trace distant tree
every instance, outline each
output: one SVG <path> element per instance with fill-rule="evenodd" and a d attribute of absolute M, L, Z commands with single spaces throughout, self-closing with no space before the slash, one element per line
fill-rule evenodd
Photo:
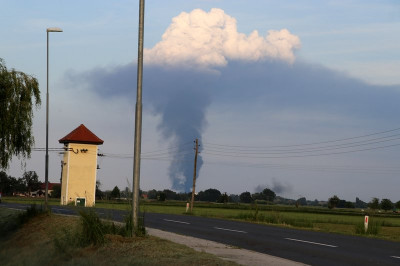
<path fill-rule="evenodd" d="M 392 202 L 388 199 L 383 199 L 381 200 L 381 204 L 380 204 L 382 209 L 386 211 L 391 210 L 392 210 L 394 206 Z"/>
<path fill-rule="evenodd" d="M 305 197 L 300 197 L 302 198 L 300 198 L 295 202 L 300 206 L 307 206 L 307 201 Z"/>
<path fill-rule="evenodd" d="M 367 208 L 368 206 L 369 205 L 365 202 L 364 202 L 357 197 L 356 196 L 355 208 L 360 208 L 364 209 L 362 208 Z"/>
<path fill-rule="evenodd" d="M 4 195 L 8 195 L 12 193 L 13 191 L 12 179 L 3 171 L 0 171 L 0 192 Z"/>
<path fill-rule="evenodd" d="M 126 188 L 122 191 L 121 192 L 121 198 L 125 198 L 130 199 L 131 197 L 131 191 L 129 187 L 124 187 Z M 140 192 L 139 194 L 141 194 Z"/>
<path fill-rule="evenodd" d="M 373 210 L 376 210 L 380 208 L 379 200 L 378 198 L 374 198 L 368 203 L 368 207 Z"/>
<path fill-rule="evenodd" d="M 335 195 L 333 197 L 329 198 L 328 203 L 328 207 L 331 209 L 336 207 L 339 203 L 340 199 Z"/>
<path fill-rule="evenodd" d="M 148 197 L 148 199 L 157 199 L 157 191 L 155 189 L 151 189 L 153 190 L 149 190 L 147 193 Z"/>
<path fill-rule="evenodd" d="M 42 183 L 38 180 L 38 176 L 35 171 L 29 171 L 24 173 L 22 179 L 26 189 L 26 193 L 27 191 L 29 196 L 30 196 L 32 191 L 35 191 L 39 189 Z"/>
<path fill-rule="evenodd" d="M 217 201 L 220 197 L 221 196 L 221 192 L 219 190 L 210 188 L 204 191 L 200 191 L 197 196 L 197 199 L 200 201 L 217 202 Z"/>
<path fill-rule="evenodd" d="M 236 203 L 240 202 L 240 198 L 239 195 L 234 194 L 230 194 L 229 197 L 229 202 L 234 202 Z"/>
<path fill-rule="evenodd" d="M 218 203 L 227 203 L 229 201 L 229 197 L 225 191 L 223 194 L 221 194 L 218 200 Z"/>
<path fill-rule="evenodd" d="M 105 193 L 100 189 L 102 185 L 100 181 L 98 180 L 97 179 L 96 183 L 95 198 L 99 200 L 101 200 L 105 197 Z"/>
<path fill-rule="evenodd" d="M 396 209 L 400 209 L 400 201 L 397 201 L 395 204 Z"/>
<path fill-rule="evenodd" d="M 168 189 L 164 189 L 163 191 L 166 195 L 166 200 L 178 200 L 179 198 L 176 192 L 173 191 Z"/>
<path fill-rule="evenodd" d="M 242 193 L 241 193 L 239 197 L 240 197 L 240 202 L 245 203 L 249 203 L 253 202 L 253 199 L 250 193 L 251 192 L 244 192 Z"/>
<path fill-rule="evenodd" d="M 116 185 L 113 190 L 111 191 L 111 195 L 110 193 L 111 198 L 120 198 L 120 190 Z"/>
<path fill-rule="evenodd" d="M 3 59 L 0 58 L 0 146 L 0 168 L 7 169 L 13 155 L 25 158 L 30 158 L 31 148 L 34 143 L 34 138 L 32 131 L 33 105 L 38 108 L 41 103 L 39 85 L 37 79 L 31 76 L 13 69 L 8 70 Z"/>
<path fill-rule="evenodd" d="M 53 185 L 53 189 L 50 195 L 51 198 L 61 198 L 61 185 Z"/>
<path fill-rule="evenodd" d="M 266 198 L 267 201 L 273 202 L 276 197 L 276 193 L 268 188 L 265 188 L 262 192 L 262 194 L 264 194 Z"/>
<path fill-rule="evenodd" d="M 166 199 L 166 193 L 161 191 L 158 191 L 157 194 L 157 200 L 160 201 L 165 201 Z"/>

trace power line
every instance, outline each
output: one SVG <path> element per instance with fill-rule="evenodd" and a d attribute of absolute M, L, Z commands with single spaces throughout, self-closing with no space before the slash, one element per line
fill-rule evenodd
<path fill-rule="evenodd" d="M 290 147 L 309 146 L 313 145 L 331 143 L 338 142 L 355 139 L 369 137 L 371 136 L 385 134 L 390 132 L 399 131 L 400 129 L 400 128 L 396 128 L 394 129 L 388 130 L 369 134 L 352 137 L 339 139 L 325 141 L 308 143 L 302 144 L 282 145 L 267 146 L 261 147 L 263 146 L 252 146 L 232 145 L 219 144 L 207 142 L 203 142 L 203 144 L 207 145 L 207 144 L 216 146 L 232 148 L 257 149 L 279 148 Z"/>

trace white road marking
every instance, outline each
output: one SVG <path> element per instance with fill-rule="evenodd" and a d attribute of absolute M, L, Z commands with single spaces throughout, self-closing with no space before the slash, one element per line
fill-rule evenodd
<path fill-rule="evenodd" d="M 228 229 L 224 228 L 214 227 L 214 229 L 221 230 L 229 231 L 234 232 L 242 233 L 246 233 L 248 232 L 238 230 Z"/>
<path fill-rule="evenodd" d="M 326 244 L 314 242 L 302 240 L 289 238 L 284 238 L 287 240 L 301 242 L 311 244 L 325 246 L 334 248 L 339 247 L 337 246 Z"/>
<path fill-rule="evenodd" d="M 191 223 L 180 221 L 165 219 L 163 219 L 164 221 L 178 223 L 186 224 L 190 224 Z"/>
<path fill-rule="evenodd" d="M 393 258 L 400 259 L 400 256 L 390 256 Z"/>

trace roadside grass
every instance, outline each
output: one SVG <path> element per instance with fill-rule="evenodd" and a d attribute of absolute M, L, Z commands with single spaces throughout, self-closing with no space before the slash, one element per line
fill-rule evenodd
<path fill-rule="evenodd" d="M 71 216 L 62 216 L 51 214 L 41 215 L 32 218 L 18 230 L 13 232 L 6 238 L 0 238 L 0 257 L 1 265 L 54 265 L 58 264 L 65 265 L 175 265 L 236 265 L 235 263 L 222 260 L 213 255 L 202 252 L 197 252 L 185 246 L 173 243 L 166 240 L 148 236 L 144 237 L 125 237 L 118 235 L 106 234 L 104 243 L 100 245 L 74 246 L 74 241 L 77 241 L 76 234 L 80 218 Z M 19 212 L 0 208 L 0 217 L 7 219 L 15 219 Z M 58 241 L 64 241 L 62 248 L 55 243 Z"/>
<path fill-rule="evenodd" d="M 159 202 L 155 201 L 143 201 L 141 204 L 141 211 L 170 214 L 187 215 L 191 215 L 224 219 L 228 219 L 298 228 L 302 229 L 344 234 L 370 236 L 383 239 L 395 241 L 400 241 L 400 215 L 389 212 L 374 212 L 370 210 L 363 211 L 359 209 L 331 209 L 319 207 L 300 207 L 276 205 L 234 204 L 221 204 L 213 203 L 195 202 L 193 213 L 186 213 L 186 202 L 174 201 Z M 100 208 L 124 210 L 129 210 L 129 205 L 127 201 L 96 201 L 96 207 Z M 376 226 L 376 230 L 371 230 L 368 235 L 363 232 L 363 221 L 365 215 L 369 215 Z"/>

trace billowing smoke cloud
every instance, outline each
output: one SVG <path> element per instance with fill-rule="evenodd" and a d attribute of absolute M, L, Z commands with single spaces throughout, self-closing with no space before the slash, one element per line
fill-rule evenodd
<path fill-rule="evenodd" d="M 183 65 L 193 67 L 209 68 L 216 67 L 225 66 L 229 60 L 233 60 L 256 61 L 268 59 L 278 59 L 293 63 L 295 59 L 294 50 L 300 48 L 300 39 L 296 36 L 292 34 L 286 29 L 278 30 L 270 30 L 265 37 L 259 35 L 258 31 L 253 31 L 250 35 L 246 35 L 237 31 L 237 26 L 236 19 L 226 14 L 221 9 L 213 8 L 209 13 L 199 9 L 196 9 L 189 13 L 183 12 L 178 16 L 173 19 L 171 24 L 163 35 L 162 40 L 151 49 L 145 49 L 145 62 L 148 64 L 167 65 Z"/>
<path fill-rule="evenodd" d="M 162 118 L 158 128 L 163 136 L 172 141 L 174 146 L 183 147 L 197 138 L 201 141 L 206 125 L 206 110 L 211 103 L 220 104 L 256 106 L 262 106 L 266 113 L 289 112 L 299 114 L 308 113 L 325 115 L 330 114 L 340 118 L 350 119 L 359 123 L 380 124 L 380 128 L 392 128 L 398 121 L 400 90 L 395 86 L 373 86 L 322 67 L 297 62 L 289 66 L 287 62 L 293 62 L 293 51 L 300 43 L 297 37 L 284 30 L 277 32 L 270 32 L 266 38 L 261 37 L 255 32 L 248 36 L 237 32 L 235 19 L 225 14 L 222 10 L 214 9 L 207 13 L 200 10 L 182 14 L 175 18 L 163 37 L 162 41 L 154 47 L 146 51 L 143 88 L 144 105 L 145 111 L 150 109 Z M 111 68 L 100 68 L 81 74 L 70 74 L 69 78 L 78 86 L 86 86 L 95 93 L 110 100 L 117 96 L 130 99 L 133 105 L 135 101 L 136 68 L 134 63 Z M 169 173 L 173 190 L 190 191 L 192 183 L 194 153 L 185 153 L 183 148 L 172 155 Z M 278 193 L 283 193 L 291 187 L 273 180 L 272 189 Z M 213 67 L 218 68 L 218 73 L 203 69 Z M 198 161 L 198 174 L 202 165 L 201 154 Z M 182 64 L 191 64 L 192 67 L 182 67 Z M 280 60 L 262 60 L 269 58 Z"/>
<path fill-rule="evenodd" d="M 282 194 L 292 192 L 293 189 L 291 185 L 289 184 L 284 184 L 282 183 L 278 180 L 274 178 L 272 180 L 272 185 L 257 185 L 254 190 L 255 193 L 259 193 L 263 191 L 266 188 L 268 188 L 275 192 L 277 194 Z"/>

